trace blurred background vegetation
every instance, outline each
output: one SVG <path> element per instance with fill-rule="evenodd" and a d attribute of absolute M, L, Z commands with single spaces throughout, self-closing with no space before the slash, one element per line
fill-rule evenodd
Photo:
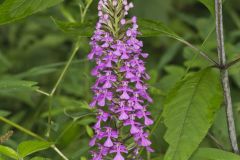
<path fill-rule="evenodd" d="M 94 80 L 90 75 L 90 71 L 93 65 L 86 58 L 89 51 L 89 38 L 83 37 L 80 40 L 80 48 L 74 60 L 62 82 L 51 101 L 45 96 L 26 87 L 20 88 L 12 88 L 12 90 L 0 89 L 0 115 L 5 117 L 28 129 L 53 141 L 56 141 L 56 144 L 65 155 L 71 159 L 76 160 L 80 160 L 89 159 L 89 149 L 88 142 L 93 133 L 91 126 L 95 120 L 94 115 L 88 114 L 92 112 L 87 108 L 92 96 L 90 88 Z M 70 55 L 76 37 L 72 34 L 67 34 L 61 31 L 53 21 L 51 17 L 65 21 L 80 21 L 80 15 L 79 4 L 82 0 L 66 0 L 64 3 L 13 23 L 0 26 L 0 80 L 22 80 L 38 82 L 38 86 L 44 91 L 49 92 L 56 82 L 64 66 Z M 212 57 L 217 59 L 216 45 L 214 25 L 214 18 L 209 11 L 203 4 L 196 0 L 150 0 L 146 1 L 142 0 L 134 0 L 135 7 L 130 14 L 143 18 L 159 20 L 163 22 L 187 40 L 205 51 Z M 152 115 L 154 119 L 158 119 L 161 113 L 165 97 L 168 92 L 176 82 L 189 72 L 197 70 L 210 64 L 189 48 L 174 40 L 166 37 L 147 37 L 142 39 L 145 45 L 144 50 L 150 54 L 146 64 L 149 72 L 152 78 L 148 83 L 150 84 L 150 92 L 155 101 L 151 106 Z M 239 0 L 227 0 L 224 5 L 224 17 L 226 41 L 226 51 L 228 55 L 228 59 L 232 60 L 240 56 L 240 9 Z M 205 139 L 201 145 L 211 147 L 222 147 L 227 150 L 230 150 L 230 146 L 226 126 L 224 107 L 219 112 L 213 125 Z M 238 137 L 240 140 L 240 65 L 235 65 L 230 71 L 233 98 Z M 157 151 L 150 157 L 160 160 L 166 151 L 168 145 L 163 139 L 165 128 L 162 122 L 152 134 L 153 148 Z M 10 130 L 14 131 L 13 136 L 3 144 L 16 148 L 19 143 L 26 140 L 32 140 L 33 138 L 6 124 L 0 122 L 0 136 Z M 56 153 L 49 149 L 35 155 L 56 160 L 61 159 Z M 96 8 L 97 0 L 90 7 L 86 16 L 85 21 L 95 18 L 97 10 Z M 48 125 L 49 105 L 51 105 L 51 134 L 47 136 L 48 130 Z"/>

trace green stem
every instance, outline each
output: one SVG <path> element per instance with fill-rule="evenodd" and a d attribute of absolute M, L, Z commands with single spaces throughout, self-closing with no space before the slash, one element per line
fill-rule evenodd
<path fill-rule="evenodd" d="M 49 95 L 48 104 L 49 102 L 48 115 L 48 127 L 46 135 L 46 137 L 50 138 L 51 130 L 51 123 L 52 119 L 51 121 L 52 114 L 51 116 L 52 104 L 52 98 L 54 97 L 50 96 Z"/>
<path fill-rule="evenodd" d="M 161 113 L 154 125 L 151 131 L 150 132 L 149 138 L 150 137 L 151 137 L 154 132 L 161 121 L 162 117 Z"/>
<path fill-rule="evenodd" d="M 157 127 L 161 121 L 162 117 L 161 113 L 158 117 L 158 118 L 155 123 L 153 127 L 150 132 L 149 137 L 150 139 L 152 135 L 157 128 Z M 143 147 L 139 152 L 139 157 L 140 157 L 143 151 Z"/>
<path fill-rule="evenodd" d="M 47 136 L 50 137 L 51 129 L 51 116 L 52 102 L 52 98 L 54 95 L 58 87 L 62 81 L 73 60 L 76 54 L 80 47 L 80 40 L 78 39 L 76 43 L 75 43 L 70 57 L 62 71 L 60 75 L 51 92 L 49 96 L 49 110 L 48 121 L 48 125 Z"/>
<path fill-rule="evenodd" d="M 61 74 L 54 86 L 50 94 L 50 96 L 53 96 L 56 90 L 62 81 L 70 65 L 73 60 L 73 58 L 74 58 L 76 54 L 79 49 L 80 45 L 79 41 L 80 43 L 79 39 L 75 44 L 72 52 L 70 57 L 65 66 L 62 72 L 61 73 Z"/>
<path fill-rule="evenodd" d="M 84 10 L 81 15 L 81 23 L 83 23 L 85 19 L 86 14 L 90 6 L 93 1 L 94 0 L 90 0 L 87 4 L 85 8 L 84 9 Z"/>
<path fill-rule="evenodd" d="M 0 117 L 0 121 L 5 122 L 3 123 L 9 124 L 9 125 L 14 127 L 23 132 L 39 140 L 46 141 L 45 139 L 38 135 L 34 133 L 29 130 L 28 130 L 17 124 L 1 116 Z"/>
<path fill-rule="evenodd" d="M 54 149 L 53 150 L 57 153 L 65 160 L 69 160 L 58 148 L 54 145 L 53 145 L 50 147 Z"/>
<path fill-rule="evenodd" d="M 42 90 L 38 89 L 35 90 L 35 91 L 46 96 L 50 96 L 50 94 Z"/>

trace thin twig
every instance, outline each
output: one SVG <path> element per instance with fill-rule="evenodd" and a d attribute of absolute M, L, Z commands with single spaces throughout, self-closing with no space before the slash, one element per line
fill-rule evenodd
<path fill-rule="evenodd" d="M 239 61 L 240 63 L 240 57 L 238 58 L 237 59 L 230 62 L 226 65 L 226 68 L 229 68 L 234 65 L 238 63 Z"/>
<path fill-rule="evenodd" d="M 64 78 L 64 77 L 67 72 L 69 68 L 72 63 L 72 62 L 80 47 L 80 40 L 78 39 L 74 45 L 70 57 L 64 67 L 57 81 L 54 86 L 49 95 L 49 107 L 48 112 L 49 110 L 48 115 L 48 126 L 47 133 L 47 137 L 50 137 L 51 127 L 51 119 L 52 119 L 51 115 L 52 103 L 52 99 L 58 87 Z"/>
<path fill-rule="evenodd" d="M 235 125 L 233 114 L 233 108 L 231 94 L 229 81 L 229 77 L 228 70 L 226 67 L 226 57 L 224 45 L 224 37 L 223 24 L 222 5 L 222 0 L 215 0 L 215 5 L 216 25 L 217 42 L 218 46 L 218 54 L 220 66 L 225 66 L 224 68 L 220 68 L 221 77 L 222 87 L 223 85 L 224 96 L 226 111 L 227 120 L 229 135 L 230 140 L 232 148 L 232 149 L 235 153 L 239 154 L 239 151 L 237 141 Z"/>
<path fill-rule="evenodd" d="M 64 160 L 68 160 L 68 158 L 54 145 L 53 145 L 50 147 L 54 149 L 54 151 L 56 151 Z"/>
<path fill-rule="evenodd" d="M 35 91 L 49 97 L 50 95 L 50 94 L 42 90 L 38 89 L 35 90 Z"/>
<path fill-rule="evenodd" d="M 65 66 L 62 72 L 61 73 L 61 74 L 58 79 L 53 88 L 50 94 L 50 96 L 53 96 L 56 90 L 62 81 L 69 67 L 72 62 L 74 57 L 75 57 L 76 54 L 79 49 L 80 45 L 79 47 L 79 41 L 77 41 L 74 46 L 73 50 L 70 57 Z"/>
<path fill-rule="evenodd" d="M 210 133 L 208 133 L 208 137 L 217 145 L 219 149 L 224 149 L 224 147 L 214 136 Z"/>

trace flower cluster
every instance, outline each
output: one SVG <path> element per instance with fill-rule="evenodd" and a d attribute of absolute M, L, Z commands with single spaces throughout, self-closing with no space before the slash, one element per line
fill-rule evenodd
<path fill-rule="evenodd" d="M 96 124 L 94 126 L 95 135 L 90 142 L 90 146 L 95 146 L 99 149 L 91 152 L 93 156 L 92 160 L 101 160 L 108 156 L 113 158 L 115 160 L 124 160 L 124 157 L 136 158 L 138 155 L 139 149 L 143 147 L 151 152 L 149 135 L 146 131 L 146 127 L 152 125 L 153 121 L 149 118 L 150 114 L 147 110 L 148 103 L 152 103 L 152 100 L 147 92 L 148 86 L 143 82 L 150 78 L 146 71 L 143 59 L 147 58 L 148 54 L 142 52 L 143 43 L 137 39 L 138 31 L 137 18 L 133 17 L 128 20 L 124 18 L 128 15 L 129 9 L 133 7 L 133 3 L 128 3 L 127 0 L 100 0 L 98 6 L 98 12 L 99 20 L 96 26 L 96 29 L 90 43 L 93 48 L 87 58 L 96 62 L 96 65 L 91 74 L 97 78 L 96 82 L 92 88 L 94 95 L 93 100 L 90 105 L 92 107 L 96 107 L 98 111 L 97 120 Z M 136 144 L 129 143 L 129 141 L 133 142 Z M 132 155 L 128 154 L 131 150 Z"/>

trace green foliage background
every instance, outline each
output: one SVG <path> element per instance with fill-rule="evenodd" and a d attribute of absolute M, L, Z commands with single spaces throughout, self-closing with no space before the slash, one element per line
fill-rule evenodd
<path fill-rule="evenodd" d="M 95 121 L 94 112 L 87 107 L 92 95 L 90 88 L 94 80 L 90 75 L 92 64 L 86 58 L 89 51 L 89 37 L 93 29 L 97 11 L 96 6 L 98 1 L 94 0 L 85 17 L 85 23 L 81 24 L 81 16 L 78 4 L 86 3 L 81 0 L 65 0 L 62 4 L 60 0 L 50 0 L 46 3 L 33 0 L 29 1 L 25 0 L 18 1 L 15 5 L 22 4 L 22 8 L 36 5 L 25 11 L 18 8 L 8 10 L 15 0 L 0 0 L 0 49 L 0 116 L 4 117 L 54 143 L 70 160 L 82 160 L 89 159 L 89 149 L 88 142 L 93 133 L 91 126 Z M 207 67 L 211 64 L 190 48 L 175 39 L 179 39 L 172 30 L 185 40 L 193 44 L 207 53 L 211 57 L 217 60 L 216 42 L 214 26 L 213 3 L 203 0 L 199 1 L 195 0 L 147 0 L 134 0 L 135 7 L 130 13 L 139 17 L 163 22 L 166 26 L 158 22 L 140 20 L 140 28 L 143 33 L 142 39 L 145 45 L 144 50 L 150 54 L 146 64 L 152 78 L 149 82 L 151 95 L 154 99 L 154 103 L 149 107 L 156 125 L 149 129 L 155 153 L 151 154 L 143 152 L 144 159 L 161 160 L 166 155 L 165 160 L 235 160 L 239 160 L 238 156 L 215 149 L 208 150 L 205 148 L 219 148 L 227 151 L 231 150 L 229 142 L 224 108 L 220 106 L 222 101 L 220 85 L 217 79 L 218 75 L 217 71 L 206 71 L 206 75 L 213 73 L 209 76 L 203 77 L 206 83 L 200 85 L 198 95 L 208 94 L 211 101 L 210 107 L 197 98 L 191 111 L 196 117 L 188 117 L 189 122 L 193 122 L 193 126 L 185 126 L 186 134 L 193 142 L 188 144 L 186 138 L 180 139 L 180 144 L 174 139 L 175 135 L 171 135 L 176 127 L 174 120 L 178 120 L 171 111 L 172 107 L 176 112 L 184 113 L 184 103 L 192 96 L 187 94 L 189 90 L 185 88 L 191 82 L 201 74 L 196 72 Z M 226 44 L 226 52 L 230 61 L 240 56 L 240 6 L 238 0 L 227 0 L 224 4 L 224 16 Z M 240 139 L 240 98 L 240 65 L 235 65 L 230 70 L 230 76 L 238 139 Z M 0 121 L 0 136 L 13 129 L 13 135 L 1 145 L 12 147 L 15 151 L 20 148 L 19 143 L 35 139 L 16 128 Z M 77 40 L 79 49 L 62 82 L 57 89 L 54 96 L 50 98 L 40 93 L 39 89 L 49 93 L 58 79 L 69 57 Z M 25 159 L 30 159 L 37 156 L 57 160 L 62 158 L 49 148 L 51 144 L 38 144 L 36 151 L 48 148 L 50 149 L 32 154 Z M 175 150 L 179 144 L 180 153 L 168 151 L 169 146 L 173 146 Z M 211 117 L 196 118 L 198 113 L 206 113 Z M 194 132 L 194 129 L 203 128 L 202 134 L 196 136 Z M 0 159 L 9 159 L 2 153 L 0 147 Z M 51 126 L 49 131 L 49 113 L 51 117 Z M 28 154 L 24 148 L 20 153 Z M 162 116 L 165 105 L 169 111 L 165 111 Z M 185 96 L 179 100 L 177 95 Z M 210 97 L 213 93 L 220 96 Z M 223 156 L 213 157 L 214 154 Z M 187 150 L 185 146 L 193 151 Z M 198 107 L 202 112 L 198 112 Z M 175 134 L 179 135 L 178 130 Z"/>

